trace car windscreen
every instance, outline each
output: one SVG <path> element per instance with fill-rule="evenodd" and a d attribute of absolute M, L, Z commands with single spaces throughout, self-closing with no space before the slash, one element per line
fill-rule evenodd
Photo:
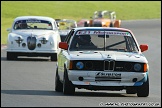
<path fill-rule="evenodd" d="M 35 29 L 40 30 L 38 29 L 43 30 L 52 30 L 53 29 L 52 24 L 50 21 L 43 20 L 29 19 L 27 20 L 20 20 L 16 21 L 13 27 L 15 30 L 24 29 Z"/>
<path fill-rule="evenodd" d="M 138 48 L 136 43 L 135 42 L 134 38 L 132 37 L 131 33 L 127 32 L 115 31 L 95 31 L 89 30 L 91 31 L 80 31 L 76 32 L 76 33 L 73 37 L 71 41 L 70 49 L 68 49 L 72 51 L 83 50 L 91 50 L 98 51 L 96 50 L 103 51 L 115 51 L 132 52 L 138 52 Z"/>

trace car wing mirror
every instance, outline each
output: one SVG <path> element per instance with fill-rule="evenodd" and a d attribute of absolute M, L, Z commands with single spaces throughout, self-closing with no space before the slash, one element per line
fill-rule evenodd
<path fill-rule="evenodd" d="M 141 52 L 143 52 L 147 50 L 148 50 L 148 45 L 146 44 L 141 44 L 140 46 Z"/>
<path fill-rule="evenodd" d="M 68 48 L 68 44 L 65 42 L 59 42 L 59 48 L 67 50 Z"/>
<path fill-rule="evenodd" d="M 5 31 L 11 32 L 11 28 L 9 28 Z"/>

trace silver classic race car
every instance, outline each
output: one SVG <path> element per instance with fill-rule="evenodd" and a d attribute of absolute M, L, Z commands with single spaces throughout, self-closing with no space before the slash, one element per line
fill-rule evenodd
<path fill-rule="evenodd" d="M 11 60 L 15 59 L 19 56 L 36 56 L 51 57 L 51 61 L 57 61 L 58 51 L 59 53 L 60 49 L 58 46 L 59 42 L 61 42 L 60 36 L 58 31 L 58 27 L 55 20 L 53 18 L 41 16 L 23 16 L 15 18 L 15 19 L 12 25 L 12 27 L 11 29 L 7 29 L 10 33 L 8 34 L 7 45 L 7 50 L 6 48 L 7 54 L 7 60 Z"/>
<path fill-rule="evenodd" d="M 149 67 L 148 62 L 142 52 L 148 50 L 148 44 L 143 44 L 139 45 L 136 39 L 131 30 L 126 29 L 122 28 L 94 27 L 82 27 L 78 28 L 75 28 L 70 31 L 66 38 L 64 42 L 60 42 L 58 46 L 62 49 L 59 54 L 56 69 L 55 86 L 55 90 L 59 92 L 63 92 L 65 94 L 75 94 L 75 88 L 82 88 L 90 90 L 116 90 L 116 91 L 125 89 L 127 94 L 137 94 L 138 97 L 145 97 L 149 96 Z"/>

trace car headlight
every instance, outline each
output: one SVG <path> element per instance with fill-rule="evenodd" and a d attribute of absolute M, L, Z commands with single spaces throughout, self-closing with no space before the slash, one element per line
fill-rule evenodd
<path fill-rule="evenodd" d="M 76 68 L 79 69 L 83 69 L 84 67 L 84 66 L 83 62 L 77 62 L 76 64 Z"/>
<path fill-rule="evenodd" d="M 137 63 L 134 65 L 134 70 L 136 71 L 140 71 L 142 67 L 141 64 Z"/>
<path fill-rule="evenodd" d="M 23 40 L 22 37 L 18 36 L 20 37 L 16 37 L 18 38 L 14 40 L 19 44 L 20 47 L 20 42 L 21 44 Z"/>
<path fill-rule="evenodd" d="M 40 40 L 42 44 L 45 44 L 49 41 L 47 39 L 43 37 L 42 40 Z"/>
<path fill-rule="evenodd" d="M 88 69 L 93 69 L 93 63 L 91 61 L 87 61 L 86 63 L 85 61 L 85 68 Z"/>

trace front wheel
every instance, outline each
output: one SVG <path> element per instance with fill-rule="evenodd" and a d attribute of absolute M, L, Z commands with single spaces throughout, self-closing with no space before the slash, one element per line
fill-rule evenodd
<path fill-rule="evenodd" d="M 57 61 L 57 53 L 55 53 L 51 55 L 51 61 Z"/>
<path fill-rule="evenodd" d="M 129 94 L 136 94 L 137 92 L 136 87 L 127 87 L 126 89 L 126 93 Z"/>
<path fill-rule="evenodd" d="M 7 52 L 7 60 L 13 60 L 17 59 L 17 55 L 15 53 Z"/>
<path fill-rule="evenodd" d="M 63 93 L 66 94 L 73 95 L 75 92 L 75 87 L 71 82 L 70 80 L 69 82 L 67 71 L 64 72 L 63 86 Z"/>
<path fill-rule="evenodd" d="M 113 23 L 110 23 L 110 27 L 113 27 Z"/>
<path fill-rule="evenodd" d="M 147 97 L 149 94 L 149 78 L 147 78 L 147 81 L 143 83 L 143 85 L 138 87 L 137 90 L 137 96 L 140 97 Z"/>
<path fill-rule="evenodd" d="M 58 68 L 56 69 L 55 82 L 55 91 L 59 92 L 63 92 L 63 85 L 60 80 L 58 73 Z"/>
<path fill-rule="evenodd" d="M 84 22 L 84 27 L 88 27 L 89 26 L 87 21 Z"/>

